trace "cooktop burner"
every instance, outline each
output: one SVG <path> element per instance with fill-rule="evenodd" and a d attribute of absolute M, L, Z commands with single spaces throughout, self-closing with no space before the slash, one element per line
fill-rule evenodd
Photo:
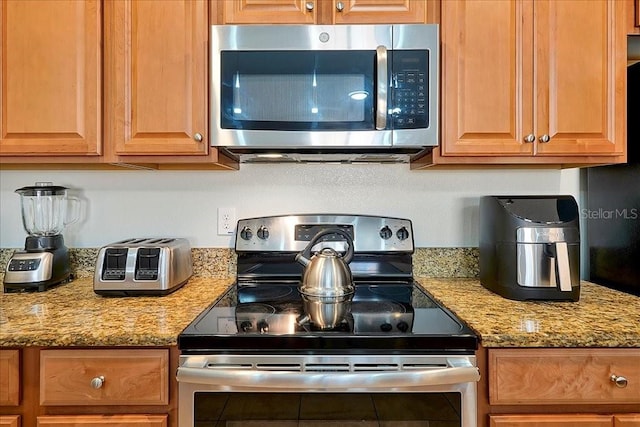
<path fill-rule="evenodd" d="M 390 351 L 467 350 L 474 351 L 477 346 L 477 339 L 474 333 L 451 313 L 437 303 L 419 287 L 413 283 L 393 284 L 358 284 L 349 311 L 342 321 L 330 329 L 322 329 L 310 322 L 300 322 L 305 313 L 302 299 L 297 286 L 289 284 L 273 284 L 256 286 L 238 285 L 231 288 L 189 325 L 179 336 L 179 346 L 182 351 L 190 351 L 224 352 L 230 350 L 283 350 L 302 349 L 317 350 Z"/>

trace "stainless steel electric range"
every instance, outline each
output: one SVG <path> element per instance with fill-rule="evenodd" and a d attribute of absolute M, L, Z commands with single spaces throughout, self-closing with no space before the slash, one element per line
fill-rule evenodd
<path fill-rule="evenodd" d="M 315 214 L 275 216 L 239 220 L 236 233 L 237 283 L 194 320 L 180 335 L 178 340 L 181 356 L 178 370 L 180 427 L 256 425 L 315 426 L 332 422 L 341 425 L 355 421 L 364 426 L 387 426 L 404 422 L 412 426 L 437 421 L 449 426 L 476 427 L 476 383 L 479 377 L 474 354 L 478 344 L 477 335 L 453 314 L 440 305 L 415 283 L 412 272 L 414 246 L 411 220 L 376 216 Z M 354 255 L 350 263 L 355 289 L 342 318 L 329 328 L 314 323 L 306 312 L 299 287 L 304 268 L 295 258 L 316 234 L 328 228 L 339 228 L 353 239 Z M 329 247 L 340 253 L 346 251 L 347 242 L 338 234 L 329 234 L 313 247 L 313 252 Z"/>

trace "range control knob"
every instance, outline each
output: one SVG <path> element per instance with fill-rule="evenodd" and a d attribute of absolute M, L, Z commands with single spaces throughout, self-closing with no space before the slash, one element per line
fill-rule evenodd
<path fill-rule="evenodd" d="M 407 332 L 409 328 L 409 324 L 405 321 L 400 321 L 397 325 L 397 329 L 402 332 Z"/>
<path fill-rule="evenodd" d="M 390 332 L 393 328 L 393 327 L 390 323 L 386 323 L 386 322 L 382 324 L 381 323 L 380 330 L 384 332 Z"/>
<path fill-rule="evenodd" d="M 263 240 L 268 239 L 269 235 L 269 231 L 267 227 L 263 226 L 262 226 L 257 230 L 257 234 L 258 238 L 263 239 Z"/>
<path fill-rule="evenodd" d="M 398 238 L 398 239 L 403 240 L 407 239 L 409 237 L 409 233 L 407 229 L 405 227 L 401 227 L 397 232 L 396 234 Z"/>
<path fill-rule="evenodd" d="M 393 233 L 391 229 L 387 226 L 384 226 L 380 231 L 379 233 L 381 238 L 385 240 L 386 240 L 392 237 Z"/>
<path fill-rule="evenodd" d="M 241 328 L 243 332 L 250 332 L 253 326 L 251 322 L 246 320 L 241 322 L 240 327 Z"/>
<path fill-rule="evenodd" d="M 252 238 L 253 234 L 252 230 L 248 227 L 244 226 L 240 233 L 241 238 L 245 240 L 249 240 Z"/>

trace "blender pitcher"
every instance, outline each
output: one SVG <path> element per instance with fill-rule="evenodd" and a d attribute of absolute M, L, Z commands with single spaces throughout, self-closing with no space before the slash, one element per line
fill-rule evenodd
<path fill-rule="evenodd" d="M 79 216 L 78 213 L 79 202 L 77 198 L 73 197 L 67 197 L 66 193 L 67 187 L 55 186 L 50 182 L 37 182 L 35 186 L 28 186 L 15 190 L 21 197 L 22 220 L 24 228 L 30 236 L 52 236 L 61 234 L 65 226 L 77 221 Z M 73 214 L 67 219 L 69 211 Z M 71 206 L 71 210 L 67 209 Z"/>

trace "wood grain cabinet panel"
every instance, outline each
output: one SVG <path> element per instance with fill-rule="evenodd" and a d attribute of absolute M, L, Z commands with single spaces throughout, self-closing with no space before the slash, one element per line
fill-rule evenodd
<path fill-rule="evenodd" d="M 614 427 L 640 427 L 640 413 L 635 414 L 619 414 L 614 416 Z"/>
<path fill-rule="evenodd" d="M 19 350 L 0 350 L 0 406 L 17 406 L 20 402 L 20 365 Z"/>
<path fill-rule="evenodd" d="M 105 3 L 105 111 L 106 129 L 110 146 L 117 155 L 206 155 L 209 151 L 207 133 L 207 81 L 208 77 L 207 54 L 208 27 L 207 2 L 203 0 L 171 0 L 155 1 L 133 0 L 113 0 Z"/>
<path fill-rule="evenodd" d="M 0 418 L 0 427 L 20 427 L 20 416 L 14 415 L 1 415 Z"/>
<path fill-rule="evenodd" d="M 627 34 L 624 28 L 625 3 L 617 0 L 538 0 L 534 2 L 521 0 L 468 0 L 442 2 L 442 88 L 443 133 L 439 156 L 459 156 L 459 163 L 472 163 L 468 157 L 494 156 L 497 164 L 500 156 L 513 158 L 517 164 L 522 157 L 547 156 L 558 164 L 558 159 L 584 157 L 586 163 L 597 162 L 597 156 L 624 156 L 626 152 L 625 127 L 625 89 L 626 58 L 623 53 Z"/>
<path fill-rule="evenodd" d="M 168 404 L 169 392 L 168 351 L 163 349 L 153 349 L 131 350 L 42 350 L 40 356 L 40 405 L 164 405 Z"/>
<path fill-rule="evenodd" d="M 333 22 L 336 24 L 373 24 L 396 23 L 423 23 L 428 22 L 428 10 L 433 6 L 426 0 L 331 0 L 333 8 Z"/>
<path fill-rule="evenodd" d="M 102 67 L 101 54 L 101 2 L 97 0 L 69 1 L 31 0 L 3 0 L 0 4 L 0 102 L 0 155 L 38 156 L 97 155 L 101 153 L 101 71 Z"/>
<path fill-rule="evenodd" d="M 489 353 L 489 400 L 492 405 L 527 404 L 640 404 L 640 349 L 491 349 Z M 618 386 L 611 376 L 624 377 L 627 381 L 624 387 Z"/>
<path fill-rule="evenodd" d="M 560 415 L 494 415 L 490 416 L 490 427 L 574 427 L 578 426 L 583 427 L 612 427 L 612 416 L 608 415 L 567 414 Z"/>
<path fill-rule="evenodd" d="M 91 427 L 95 426 L 108 427 L 167 427 L 167 415 L 107 415 L 103 416 L 99 415 L 76 415 L 74 416 L 41 416 L 37 418 L 37 427 Z"/>
<path fill-rule="evenodd" d="M 312 24 L 316 23 L 318 9 L 317 4 L 319 0 L 223 0 L 223 13 L 222 24 L 251 24 L 260 23 L 283 24 Z"/>
<path fill-rule="evenodd" d="M 629 34 L 640 34 L 640 0 L 627 0 L 628 8 L 627 12 L 628 18 L 628 30 Z"/>

